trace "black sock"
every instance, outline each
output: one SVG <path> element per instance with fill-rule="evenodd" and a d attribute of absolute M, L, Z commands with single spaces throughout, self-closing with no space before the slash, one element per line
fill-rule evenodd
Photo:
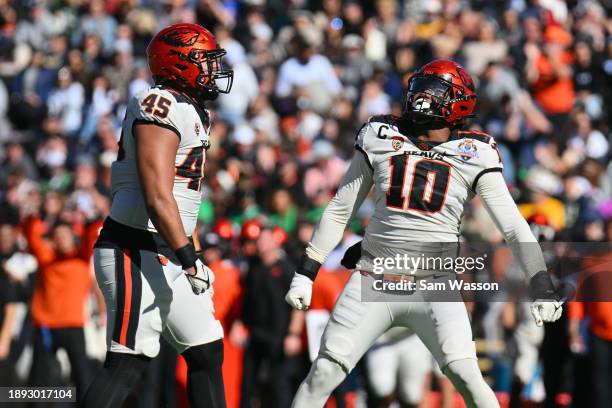
<path fill-rule="evenodd" d="M 187 390 L 191 408 L 225 408 L 226 406 L 222 373 L 223 351 L 223 340 L 221 339 L 210 343 L 191 347 L 182 353 L 188 365 L 188 377 Z"/>
<path fill-rule="evenodd" d="M 88 389 L 86 394 L 80 406 L 84 408 L 110 408 L 121 407 L 123 403 L 134 387 L 142 377 L 143 372 L 151 359 L 145 356 L 111 352 L 107 352 L 104 368 L 98 374 Z"/>

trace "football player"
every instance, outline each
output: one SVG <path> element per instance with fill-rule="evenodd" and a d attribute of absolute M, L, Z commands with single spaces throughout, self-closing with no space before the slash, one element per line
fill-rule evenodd
<path fill-rule="evenodd" d="M 486 134 L 459 130 L 473 111 L 477 100 L 471 76 L 454 61 L 438 60 L 424 65 L 410 80 L 401 117 L 387 115 L 372 117 L 359 131 L 355 144 L 357 151 L 335 196 L 326 207 L 296 272 L 285 300 L 295 309 L 306 309 L 310 304 L 312 285 L 321 264 L 339 241 L 348 221 L 374 186 L 375 211 L 367 227 L 357 268 L 347 283 L 336 304 L 322 338 L 319 354 L 294 398 L 293 407 L 322 407 L 330 394 L 380 335 L 393 326 L 408 326 L 418 335 L 462 396 L 468 407 L 499 407 L 495 395 L 483 379 L 478 367 L 468 314 L 459 292 L 449 294 L 454 301 L 441 302 L 418 289 L 392 301 L 364 302 L 362 287 L 371 289 L 377 260 L 405 254 L 417 257 L 424 253 L 433 258 L 444 253 L 446 247 L 458 242 L 460 221 L 466 204 L 478 194 L 528 275 L 535 300 L 531 308 L 537 325 L 559 319 L 562 310 L 561 303 L 536 241 L 509 193 L 502 174 L 502 164 L 494 139 Z M 411 278 L 433 283 L 453 278 L 453 274 L 419 268 Z M 382 278 L 397 281 L 397 275 L 407 271 L 392 267 Z"/>
<path fill-rule="evenodd" d="M 210 145 L 211 119 L 203 103 L 231 90 L 233 71 L 223 70 L 222 59 L 226 52 L 219 47 L 212 33 L 196 24 L 176 24 L 161 30 L 151 41 L 147 49 L 148 63 L 155 83 L 154 87 L 135 96 L 129 101 L 123 125 L 118 157 L 112 166 L 112 206 L 94 249 L 94 267 L 97 280 L 107 305 L 107 354 L 103 369 L 90 387 L 83 403 L 84 407 L 119 407 L 139 380 L 148 362 L 159 353 L 161 334 L 185 359 L 188 366 L 188 395 L 191 407 L 225 407 L 225 401 L 221 368 L 223 358 L 222 327 L 213 314 L 212 291 L 213 273 L 198 257 L 192 239 L 200 205 L 205 151 Z"/>

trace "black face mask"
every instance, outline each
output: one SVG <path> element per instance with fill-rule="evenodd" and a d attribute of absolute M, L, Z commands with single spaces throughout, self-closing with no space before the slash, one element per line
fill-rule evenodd
<path fill-rule="evenodd" d="M 411 79 L 409 88 L 404 101 L 403 112 L 406 117 L 416 124 L 435 126 L 447 127 L 443 110 L 449 111 L 452 97 L 452 85 L 445 81 L 433 75 L 419 75 Z"/>

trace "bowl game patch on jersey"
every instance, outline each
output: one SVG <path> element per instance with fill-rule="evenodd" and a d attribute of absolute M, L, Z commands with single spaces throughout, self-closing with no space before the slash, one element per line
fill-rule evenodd
<path fill-rule="evenodd" d="M 458 153 L 462 160 L 467 161 L 475 157 L 478 157 L 478 149 L 473 140 L 474 139 L 464 138 L 458 146 L 459 147 L 453 150 Z"/>

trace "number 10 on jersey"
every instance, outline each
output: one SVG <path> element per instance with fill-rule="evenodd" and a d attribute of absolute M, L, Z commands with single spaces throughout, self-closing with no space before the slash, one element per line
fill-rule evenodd
<path fill-rule="evenodd" d="M 387 207 L 404 210 L 410 210 L 428 213 L 435 213 L 441 210 L 445 201 L 450 179 L 451 166 L 445 162 L 404 154 L 390 156 L 389 164 L 391 177 L 387 194 Z M 409 183 L 407 192 L 403 191 Z"/>

